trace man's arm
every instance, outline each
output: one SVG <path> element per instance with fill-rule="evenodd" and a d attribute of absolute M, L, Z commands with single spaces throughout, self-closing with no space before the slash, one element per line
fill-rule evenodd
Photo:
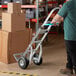
<path fill-rule="evenodd" d="M 57 23 L 61 23 L 63 21 L 63 17 L 57 14 L 56 15 L 51 22 L 52 23 L 56 24 Z"/>
<path fill-rule="evenodd" d="M 62 22 L 65 17 L 66 17 L 68 13 L 67 4 L 68 3 L 67 1 L 59 11 L 57 15 L 54 17 L 51 23 L 55 23 L 54 24 Z"/>

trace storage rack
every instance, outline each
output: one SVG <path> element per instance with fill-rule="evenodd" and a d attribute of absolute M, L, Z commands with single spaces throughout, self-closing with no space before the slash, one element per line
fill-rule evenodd
<path fill-rule="evenodd" d="M 43 3 L 46 3 L 44 5 L 40 6 L 39 5 L 39 0 L 36 0 L 36 5 L 21 5 L 21 8 L 32 8 L 36 9 L 36 18 L 34 19 L 30 19 L 30 21 L 35 22 L 36 22 L 36 32 L 38 30 L 39 26 L 39 19 L 40 21 L 39 14 L 39 13 L 38 9 L 39 11 L 39 7 L 45 7 L 46 11 L 46 18 L 48 14 L 48 4 L 57 4 L 57 1 L 52 1 L 54 0 L 50 1 L 44 0 Z M 6 5 L 0 5 L 0 8 L 8 8 L 8 6 Z M 32 0 L 30 0 L 30 3 L 32 3 Z M 12 1 L 13 0 L 11 0 L 11 1 Z M 46 2 L 44 2 L 44 1 L 45 1 Z M 45 17 L 44 16 L 44 18 L 45 18 Z"/>

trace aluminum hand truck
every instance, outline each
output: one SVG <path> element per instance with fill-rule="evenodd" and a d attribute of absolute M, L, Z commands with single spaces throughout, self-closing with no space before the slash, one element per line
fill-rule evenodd
<path fill-rule="evenodd" d="M 31 42 L 27 48 L 24 53 L 18 53 L 13 55 L 16 60 L 17 61 L 20 68 L 22 69 L 26 69 L 28 67 L 29 63 L 31 63 L 32 60 L 34 63 L 34 64 L 38 65 L 42 64 L 42 43 L 45 38 L 50 30 L 52 25 L 54 24 L 51 24 L 51 22 L 48 24 L 47 23 L 50 17 L 54 11 L 58 9 L 58 10 L 61 8 L 57 7 L 53 9 L 45 20 L 44 22 L 38 30 L 35 36 L 33 37 Z M 43 34 L 42 38 L 39 40 L 37 40 L 37 39 L 39 35 L 39 34 Z M 35 42 L 37 44 L 35 48 L 33 50 L 33 46 L 32 46 Z M 48 26 L 47 29 L 44 29 L 45 24 L 46 25 L 48 25 Z"/>

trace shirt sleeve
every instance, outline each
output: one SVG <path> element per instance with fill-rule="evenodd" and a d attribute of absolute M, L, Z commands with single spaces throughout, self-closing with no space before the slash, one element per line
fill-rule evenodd
<path fill-rule="evenodd" d="M 60 10 L 59 9 L 58 15 L 63 16 L 61 17 L 65 18 L 68 12 L 67 4 L 65 2 L 63 6 Z"/>

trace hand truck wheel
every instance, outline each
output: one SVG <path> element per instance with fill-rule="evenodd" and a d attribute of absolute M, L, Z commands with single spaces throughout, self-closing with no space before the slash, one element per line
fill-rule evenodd
<path fill-rule="evenodd" d="M 37 65 L 41 65 L 43 60 L 41 56 L 39 63 L 38 60 L 33 59 L 33 63 Z M 34 58 L 38 58 L 39 54 L 37 54 L 35 53 L 33 57 Z"/>
<path fill-rule="evenodd" d="M 29 60 L 27 58 L 23 57 L 21 57 L 18 62 L 19 67 L 22 69 L 26 69 L 27 68 L 29 64 Z"/>

